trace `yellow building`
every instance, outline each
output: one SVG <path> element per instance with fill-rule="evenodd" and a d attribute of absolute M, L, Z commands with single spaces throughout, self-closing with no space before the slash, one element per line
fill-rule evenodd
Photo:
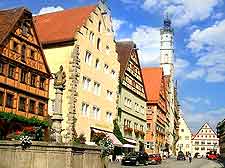
<path fill-rule="evenodd" d="M 113 120 L 116 116 L 117 112 L 118 77 L 119 75 L 120 65 L 117 58 L 116 47 L 110 13 L 106 5 L 101 2 L 95 6 L 88 6 L 77 8 L 69 9 L 62 11 L 41 15 L 35 17 L 37 30 L 41 40 L 48 63 L 52 72 L 58 71 L 59 66 L 63 65 L 67 80 L 63 98 L 63 116 L 64 118 L 63 127 L 66 128 L 66 124 L 67 114 L 75 112 L 76 122 L 75 126 L 77 134 L 84 133 L 88 143 L 91 139 L 91 132 L 99 131 L 108 132 L 112 137 L 113 125 Z M 53 84 L 50 82 L 50 99 L 52 102 L 50 111 L 54 111 L 54 95 Z"/>

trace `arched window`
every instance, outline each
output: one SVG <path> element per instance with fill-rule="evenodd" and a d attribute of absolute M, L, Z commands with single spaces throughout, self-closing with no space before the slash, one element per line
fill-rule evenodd
<path fill-rule="evenodd" d="M 24 44 L 21 49 L 21 61 L 25 62 L 26 52 L 26 46 Z"/>
<path fill-rule="evenodd" d="M 99 21 L 98 30 L 98 32 L 101 32 L 101 21 Z"/>
<path fill-rule="evenodd" d="M 100 38 L 98 38 L 97 43 L 97 49 L 100 50 Z"/>

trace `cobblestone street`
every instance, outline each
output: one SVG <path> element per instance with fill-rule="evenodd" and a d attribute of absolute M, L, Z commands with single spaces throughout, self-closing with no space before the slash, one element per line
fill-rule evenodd
<path fill-rule="evenodd" d="M 178 161 L 174 159 L 167 159 L 169 160 L 164 160 L 161 165 L 156 165 L 140 166 L 137 167 L 141 168 L 222 168 L 224 167 L 215 161 L 208 160 L 204 159 L 194 159 L 192 163 L 190 163 L 186 160 L 187 161 Z M 111 163 L 110 166 L 110 168 L 131 168 L 136 166 L 122 166 L 118 163 Z"/>

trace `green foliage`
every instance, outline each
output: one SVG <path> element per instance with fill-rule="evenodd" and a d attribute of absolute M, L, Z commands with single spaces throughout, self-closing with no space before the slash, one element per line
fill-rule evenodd
<path fill-rule="evenodd" d="M 119 127 L 117 119 L 113 120 L 114 127 L 113 132 L 115 136 L 119 139 L 121 143 L 124 143 L 124 140 L 121 132 Z"/>
<path fill-rule="evenodd" d="M 22 123 L 26 125 L 33 125 L 37 126 L 48 127 L 48 122 L 46 121 L 42 121 L 34 117 L 30 118 L 25 118 L 27 117 L 17 115 L 13 113 L 4 112 L 0 112 L 0 119 L 4 120 L 8 122 L 12 122 L 13 121 Z"/>
<path fill-rule="evenodd" d="M 92 134 L 91 141 L 94 142 L 95 142 L 95 144 L 99 145 L 100 140 L 101 140 L 106 137 L 106 134 L 102 132 L 93 132 L 92 130 Z"/>
<path fill-rule="evenodd" d="M 101 157 L 103 158 L 109 155 L 113 152 L 114 146 L 111 141 L 111 140 L 106 137 L 104 138 L 103 139 L 99 141 L 99 144 L 102 150 L 101 151 Z"/>
<path fill-rule="evenodd" d="M 75 138 L 74 141 L 75 144 L 85 144 L 86 140 L 86 136 L 85 138 L 84 134 L 80 134 L 79 137 Z"/>

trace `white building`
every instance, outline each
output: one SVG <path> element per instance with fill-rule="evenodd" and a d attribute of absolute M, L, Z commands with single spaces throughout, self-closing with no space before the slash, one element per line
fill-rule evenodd
<path fill-rule="evenodd" d="M 186 123 L 186 122 L 183 117 L 183 116 L 180 115 L 179 124 L 179 139 L 176 145 L 176 154 L 180 151 L 181 151 L 185 154 L 190 153 L 192 153 L 192 135 L 191 131 Z"/>
<path fill-rule="evenodd" d="M 219 139 L 218 139 L 216 134 L 213 130 L 209 125 L 208 123 L 205 123 L 199 130 L 196 135 L 192 138 L 192 155 L 194 156 L 195 153 L 199 153 L 201 155 L 206 156 L 206 153 L 210 151 L 217 151 L 218 154 L 219 152 Z"/>

